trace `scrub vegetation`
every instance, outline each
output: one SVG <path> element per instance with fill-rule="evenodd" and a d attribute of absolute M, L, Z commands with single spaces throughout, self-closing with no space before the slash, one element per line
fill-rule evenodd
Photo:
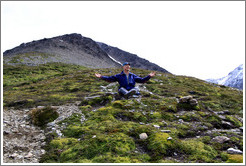
<path fill-rule="evenodd" d="M 110 68 L 106 69 L 91 69 L 80 66 L 56 63 L 51 63 L 37 66 L 15 65 L 16 66 L 3 65 L 3 100 L 4 108 L 12 107 L 16 109 L 23 108 L 34 108 L 30 115 L 33 124 L 44 127 L 48 123 L 59 117 L 56 111 L 50 107 L 70 103 L 79 102 L 79 107 L 81 114 L 74 114 L 60 122 L 59 125 L 67 124 L 62 131 L 62 136 L 54 135 L 52 139 L 47 140 L 45 148 L 46 152 L 41 159 L 41 163 L 239 163 L 243 163 L 242 155 L 233 155 L 226 152 L 227 148 L 236 147 L 243 151 L 243 136 L 241 132 L 234 132 L 243 126 L 243 92 L 235 89 L 206 82 L 193 77 L 179 76 L 159 72 L 145 84 L 141 85 L 141 97 L 128 99 L 120 98 L 113 92 L 117 92 L 117 83 L 109 88 L 106 93 L 103 88 L 110 84 L 95 77 L 94 73 L 98 72 L 104 75 L 111 75 L 119 73 L 121 69 Z M 181 103 L 180 99 L 186 96 L 190 96 L 197 101 L 197 104 Z M 132 72 L 142 77 L 146 76 L 151 71 L 132 68 Z M 222 144 L 212 140 L 217 136 L 225 136 L 231 139 Z M 147 133 L 147 139 L 140 139 L 140 133 Z M 38 110 L 37 106 L 46 106 L 45 109 Z M 81 123 L 81 115 L 85 116 L 86 120 Z"/>

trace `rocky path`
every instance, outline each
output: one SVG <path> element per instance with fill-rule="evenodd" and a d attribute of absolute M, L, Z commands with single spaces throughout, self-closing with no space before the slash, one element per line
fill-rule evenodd
<path fill-rule="evenodd" d="M 41 147 L 45 145 L 44 139 L 45 141 L 45 134 L 43 130 L 42 130 L 38 127 L 31 125 L 29 119 L 28 114 L 29 110 L 28 109 L 20 110 L 9 109 L 3 111 L 3 162 L 6 163 L 37 163 L 41 155 L 45 153 L 45 150 Z"/>
<path fill-rule="evenodd" d="M 41 155 L 45 154 L 45 150 L 43 148 L 46 144 L 45 140 L 47 135 L 51 132 L 56 132 L 61 138 L 61 129 L 67 126 L 59 126 L 58 123 L 66 118 L 70 116 L 74 113 L 82 114 L 78 107 L 78 103 L 72 103 L 74 104 L 69 104 L 61 106 L 55 106 L 59 115 L 59 116 L 56 120 L 52 122 L 47 124 L 47 129 L 43 130 L 39 127 L 33 125 L 30 121 L 28 114 L 32 109 L 20 109 L 16 110 L 11 108 L 3 110 L 3 163 L 38 163 Z M 82 115 L 81 122 L 82 122 L 86 119 Z M 40 106 L 36 108 L 43 108 Z"/>

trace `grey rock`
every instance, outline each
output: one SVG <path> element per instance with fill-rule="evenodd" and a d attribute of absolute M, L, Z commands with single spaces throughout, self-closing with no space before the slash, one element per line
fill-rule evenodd
<path fill-rule="evenodd" d="M 148 138 L 148 135 L 146 133 L 142 133 L 139 135 L 140 139 L 144 140 Z"/>
<path fill-rule="evenodd" d="M 172 137 L 168 137 L 167 140 L 172 140 Z"/>
<path fill-rule="evenodd" d="M 221 144 L 226 142 L 230 140 L 231 139 L 225 136 L 216 136 L 216 137 L 212 139 L 212 142 L 222 143 Z"/>
<path fill-rule="evenodd" d="M 223 128 L 227 129 L 230 129 L 234 127 L 230 122 L 227 122 L 222 120 L 222 123 L 221 121 Z"/>
<path fill-rule="evenodd" d="M 161 127 L 158 125 L 152 125 L 156 128 L 159 129 Z"/>
<path fill-rule="evenodd" d="M 216 112 L 216 114 L 223 115 L 229 115 L 230 113 L 230 111 L 229 110 L 226 110 L 222 111 Z"/>
<path fill-rule="evenodd" d="M 26 156 L 23 157 L 25 158 L 29 158 L 33 157 L 33 154 L 29 152 Z"/>
<path fill-rule="evenodd" d="M 198 105 L 198 101 L 196 99 L 192 99 L 189 101 L 190 105 L 194 106 Z"/>
<path fill-rule="evenodd" d="M 181 103 L 186 103 L 190 101 L 190 100 L 194 98 L 191 96 L 185 96 L 179 99 L 180 104 Z"/>
<path fill-rule="evenodd" d="M 240 150 L 232 148 L 228 148 L 230 149 L 227 149 L 227 153 L 232 154 L 242 154 L 244 153 Z"/>
<path fill-rule="evenodd" d="M 168 130 L 160 130 L 161 132 L 166 133 L 170 133 L 172 131 Z"/>

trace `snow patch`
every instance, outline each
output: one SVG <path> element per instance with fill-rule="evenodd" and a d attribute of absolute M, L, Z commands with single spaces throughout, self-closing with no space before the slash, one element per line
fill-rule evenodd
<path fill-rule="evenodd" d="M 122 63 L 116 60 L 108 54 L 108 55 L 112 60 L 121 65 L 122 65 Z"/>

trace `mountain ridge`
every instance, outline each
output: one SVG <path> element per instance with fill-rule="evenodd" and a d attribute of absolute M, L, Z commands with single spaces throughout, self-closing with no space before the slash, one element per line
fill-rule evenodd
<path fill-rule="evenodd" d="M 241 64 L 232 71 L 231 72 L 230 71 L 228 75 L 221 78 L 215 79 L 207 79 L 206 81 L 213 83 L 214 83 L 227 86 L 235 88 L 242 90 L 243 88 L 243 64 Z"/>
<path fill-rule="evenodd" d="M 138 57 L 136 54 L 133 54 L 122 50 L 116 47 L 113 47 L 108 45 L 104 43 L 97 42 L 98 44 L 107 54 L 111 56 L 117 61 L 122 63 L 127 61 L 130 62 L 132 67 L 144 69 L 150 70 L 154 70 L 164 72 L 168 72 L 168 71 L 162 68 L 156 64 L 153 63 L 143 58 Z"/>
<path fill-rule="evenodd" d="M 68 34 L 51 38 L 45 38 L 43 39 L 21 44 L 13 49 L 7 50 L 3 53 L 4 57 L 4 63 L 9 64 L 20 64 L 33 65 L 44 64 L 50 62 L 60 62 L 64 63 L 80 65 L 91 68 L 110 68 L 119 67 L 122 65 L 116 61 L 122 62 L 127 61 L 131 63 L 132 67 L 153 70 L 170 73 L 168 71 L 155 64 L 148 61 L 138 56 L 108 45 L 103 43 L 97 42 L 89 38 L 76 33 Z M 111 50 L 111 53 L 107 52 L 107 50 Z M 104 48 L 107 46 L 107 49 Z"/>

